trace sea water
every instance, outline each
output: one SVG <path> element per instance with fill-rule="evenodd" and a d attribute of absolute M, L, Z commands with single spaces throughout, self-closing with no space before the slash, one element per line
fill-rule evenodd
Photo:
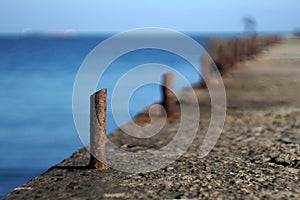
<path fill-rule="evenodd" d="M 43 172 L 72 154 L 75 150 L 83 147 L 75 128 L 72 112 L 72 91 L 77 72 L 85 58 L 93 48 L 111 35 L 105 34 L 101 35 L 77 36 L 14 35 L 0 35 L 0 197 Z M 137 50 L 122 56 L 112 63 L 103 78 L 105 84 L 98 87 L 107 87 L 109 91 L 113 88 L 117 80 L 127 71 L 139 65 L 149 63 L 160 63 L 171 67 L 179 71 L 192 83 L 200 82 L 200 78 L 195 69 L 182 58 L 169 52 L 152 49 Z M 131 117 L 149 105 L 161 99 L 159 85 L 151 84 L 141 88 L 133 94 L 129 104 Z M 118 128 L 112 117 L 111 110 L 108 108 L 108 132 Z M 145 74 L 140 74 L 137 78 L 141 79 L 151 74 L 159 77 L 162 73 L 154 69 Z M 204 46 L 204 37 L 197 34 L 191 34 L 191 37 Z M 176 92 L 184 88 L 178 82 L 175 86 Z"/>

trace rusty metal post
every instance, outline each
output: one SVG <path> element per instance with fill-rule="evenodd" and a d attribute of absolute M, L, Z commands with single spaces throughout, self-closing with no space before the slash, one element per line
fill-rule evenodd
<path fill-rule="evenodd" d="M 249 41 L 248 40 L 249 52 L 249 58 L 252 58 L 254 53 L 253 54 L 254 47 L 253 38 L 252 37 L 248 39 Z"/>
<path fill-rule="evenodd" d="M 90 152 L 91 154 L 89 166 L 94 169 L 103 170 L 103 169 L 107 169 L 106 156 L 105 141 L 106 143 L 106 118 L 107 96 L 107 89 L 101 89 L 101 90 L 97 92 L 90 96 Z"/>
<path fill-rule="evenodd" d="M 245 42 L 246 40 L 246 52 L 247 60 L 249 60 L 251 55 L 251 50 L 250 46 L 251 46 L 249 38 L 246 38 Z"/>
<path fill-rule="evenodd" d="M 234 55 L 234 41 L 232 39 L 228 41 L 226 46 L 227 46 L 226 50 L 227 48 L 228 63 L 230 68 L 235 64 Z"/>
<path fill-rule="evenodd" d="M 175 96 L 173 92 L 172 93 L 173 87 L 173 73 L 167 73 L 163 75 L 162 92 L 163 96 L 163 100 L 162 104 L 164 108 L 166 111 L 167 117 L 171 117 L 174 115 L 175 107 Z"/>
<path fill-rule="evenodd" d="M 253 54 L 256 55 L 258 54 L 258 39 L 259 38 L 255 37 L 253 39 Z"/>
<path fill-rule="evenodd" d="M 211 72 L 210 63 L 211 65 L 209 55 L 205 54 L 201 57 L 201 63 L 202 67 L 201 65 L 202 72 L 204 79 L 203 81 L 202 79 L 202 87 L 207 88 L 207 83 L 205 82 L 209 82 L 211 78 Z"/>
<path fill-rule="evenodd" d="M 243 41 L 243 61 L 246 61 L 248 58 L 248 43 L 247 38 L 244 38 Z"/>
<path fill-rule="evenodd" d="M 228 44 L 224 44 L 224 46 L 222 46 L 222 49 L 220 57 L 221 59 L 221 75 L 225 77 L 228 76 L 229 72 L 228 70 L 230 65 L 230 54 L 228 46 Z"/>
<path fill-rule="evenodd" d="M 236 64 L 239 64 L 241 55 L 239 54 L 241 54 L 240 41 L 238 38 L 235 40 L 235 56 Z"/>
<path fill-rule="evenodd" d="M 232 59 L 233 61 L 232 60 L 233 65 L 236 65 L 238 61 L 238 52 L 237 41 L 238 39 L 236 38 L 232 40 L 232 54 L 233 54 Z"/>

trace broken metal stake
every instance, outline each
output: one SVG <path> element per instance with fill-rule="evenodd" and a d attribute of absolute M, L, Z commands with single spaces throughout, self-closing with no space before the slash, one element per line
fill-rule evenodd
<path fill-rule="evenodd" d="M 104 170 L 102 169 L 107 169 L 106 154 L 105 144 L 106 142 L 106 117 L 107 95 L 107 89 L 101 89 L 101 90 L 97 92 L 90 96 L 90 151 L 91 155 L 90 160 L 89 167 L 93 169 Z"/>

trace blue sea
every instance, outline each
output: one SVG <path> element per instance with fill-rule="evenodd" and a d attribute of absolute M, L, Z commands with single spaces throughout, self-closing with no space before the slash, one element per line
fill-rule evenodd
<path fill-rule="evenodd" d="M 73 35 L 69 36 L 41 35 L 0 35 L 0 42 L 0 196 L 4 195 L 10 191 L 45 171 L 50 167 L 60 162 L 65 158 L 69 156 L 76 150 L 84 146 L 79 138 L 74 124 L 72 112 L 72 91 L 77 72 L 87 55 L 102 41 L 108 38 L 110 34 L 100 35 Z M 200 77 L 190 65 L 183 59 L 171 53 L 152 49 L 146 49 L 129 53 L 114 62 L 105 75 L 106 83 L 105 87 L 112 88 L 116 82 L 110 82 L 111 77 L 121 77 L 124 72 L 121 68 L 129 70 L 134 67 L 144 63 L 155 62 L 167 65 L 185 74 L 186 78 L 192 83 L 200 82 Z M 133 117 L 142 109 L 160 99 L 160 88 L 156 85 L 147 85 L 136 92 L 130 102 L 130 113 Z M 118 128 L 114 122 L 110 113 L 108 113 L 108 132 Z M 205 36 L 198 34 L 189 35 L 200 44 L 205 45 Z M 176 85 L 177 90 L 183 89 L 180 85 Z M 141 74 L 138 78 L 142 78 L 148 74 Z M 160 72 L 153 72 L 159 76 Z"/>

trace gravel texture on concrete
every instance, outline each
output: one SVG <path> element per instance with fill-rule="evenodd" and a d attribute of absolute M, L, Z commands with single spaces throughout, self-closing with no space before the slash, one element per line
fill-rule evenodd
<path fill-rule="evenodd" d="M 231 70 L 231 78 L 224 80 L 227 94 L 228 108 L 224 129 L 221 136 L 212 151 L 205 158 L 199 158 L 198 151 L 208 127 L 210 116 L 210 104 L 208 92 L 203 89 L 195 89 L 200 103 L 201 119 L 196 137 L 186 152 L 172 163 L 158 170 L 144 173 L 128 173 L 110 169 L 102 171 L 88 169 L 89 155 L 85 149 L 77 150 L 71 157 L 52 167 L 43 174 L 34 178 L 29 182 L 17 188 L 2 199 L 125 199 L 244 199 L 300 199 L 300 69 L 300 39 L 288 38 L 251 61 L 241 64 Z M 150 153 L 166 145 L 174 136 L 181 120 L 175 118 L 167 122 L 160 134 L 148 139 L 139 139 L 126 135 L 120 129 L 110 134 L 109 139 L 119 147 L 125 150 L 137 153 L 146 152 Z M 182 92 L 183 99 L 188 98 L 191 88 Z M 131 164 L 135 161 L 123 159 L 118 162 Z M 168 152 L 165 157 L 171 156 L 176 152 Z"/>

